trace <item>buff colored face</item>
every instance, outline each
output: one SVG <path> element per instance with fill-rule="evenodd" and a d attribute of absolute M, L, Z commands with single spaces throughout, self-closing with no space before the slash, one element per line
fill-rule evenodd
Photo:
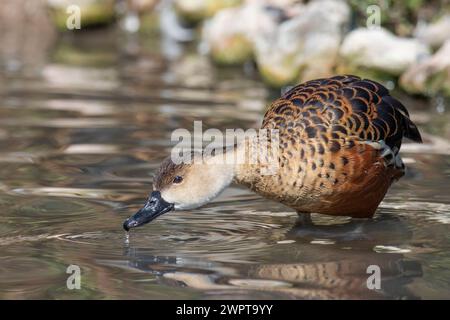
<path fill-rule="evenodd" d="M 233 175 L 229 167 L 222 165 L 214 165 L 203 163 L 197 164 L 174 164 L 170 159 L 166 159 L 162 164 L 154 180 L 154 190 L 145 204 L 136 214 L 125 221 L 124 226 L 125 230 L 145 224 L 153 220 L 159 216 L 174 209 L 179 210 L 186 210 L 199 207 L 213 199 L 231 182 Z"/>

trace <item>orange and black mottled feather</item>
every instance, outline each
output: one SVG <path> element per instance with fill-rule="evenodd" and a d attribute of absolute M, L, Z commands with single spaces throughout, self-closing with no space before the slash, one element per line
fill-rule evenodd
<path fill-rule="evenodd" d="M 404 166 L 398 153 L 404 136 L 420 143 L 421 137 L 417 128 L 411 121 L 407 110 L 400 102 L 391 96 L 386 88 L 377 82 L 348 75 L 309 81 L 294 87 L 279 98 L 270 106 L 264 117 L 262 129 L 277 129 L 280 137 L 279 172 L 274 176 L 261 176 L 250 174 L 241 180 L 255 191 L 267 197 L 281 202 L 301 212 L 311 212 L 358 217 L 371 217 L 393 181 L 399 179 L 404 173 Z"/>
<path fill-rule="evenodd" d="M 294 87 L 286 93 L 271 106 L 264 117 L 263 128 L 302 127 L 308 138 L 315 138 L 324 135 L 329 139 L 352 136 L 356 136 L 363 140 L 375 141 L 384 140 L 389 147 L 399 149 L 403 136 L 421 143 L 421 136 L 416 127 L 409 118 L 409 114 L 406 108 L 397 100 L 391 96 L 386 88 L 375 81 L 363 79 L 355 76 L 347 75 L 309 81 Z"/>

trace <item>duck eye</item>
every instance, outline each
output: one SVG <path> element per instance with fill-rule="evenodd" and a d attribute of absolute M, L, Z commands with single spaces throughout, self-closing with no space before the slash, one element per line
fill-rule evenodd
<path fill-rule="evenodd" d="M 173 180 L 174 185 L 175 184 L 178 184 L 182 182 L 183 180 L 184 179 L 180 176 L 175 176 Z"/>

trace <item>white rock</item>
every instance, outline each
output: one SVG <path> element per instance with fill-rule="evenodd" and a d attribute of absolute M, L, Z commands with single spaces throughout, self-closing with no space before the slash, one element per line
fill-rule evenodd
<path fill-rule="evenodd" d="M 207 3 L 203 0 L 174 0 L 175 5 L 179 7 L 179 9 L 188 12 L 199 12 L 205 10 L 206 4 Z"/>
<path fill-rule="evenodd" d="M 258 4 L 271 5 L 279 7 L 286 8 L 293 5 L 297 4 L 300 1 L 296 0 L 246 0 L 245 3 L 250 4 Z"/>
<path fill-rule="evenodd" d="M 416 39 L 398 37 L 383 28 L 372 29 L 360 28 L 349 33 L 345 38 L 340 50 L 340 55 L 346 64 L 355 67 L 362 67 L 385 72 L 394 75 L 399 75 L 414 63 L 429 56 L 429 47 Z"/>
<path fill-rule="evenodd" d="M 432 94 L 436 94 L 437 92 L 441 92 L 449 96 L 450 96 L 450 40 L 447 40 L 444 44 L 435 54 L 424 61 L 414 64 L 404 73 L 400 79 L 400 84 L 405 90 L 413 93 Z"/>
<path fill-rule="evenodd" d="M 269 6 L 278 8 L 284 11 L 284 14 L 288 17 L 292 17 L 298 14 L 299 13 L 299 9 L 303 7 L 303 5 L 297 0 L 246 0 L 245 3 L 248 4 L 257 4 L 263 6 Z"/>
<path fill-rule="evenodd" d="M 423 23 L 424 22 L 418 24 L 414 32 L 414 36 L 423 42 L 435 48 L 440 47 L 445 41 L 450 39 L 450 14 L 448 14 L 443 16 L 437 21 L 433 23 L 429 24 Z"/>
<path fill-rule="evenodd" d="M 213 42 L 222 40 L 221 36 L 233 35 L 237 33 L 242 33 L 250 39 L 255 38 L 257 34 L 270 32 L 272 30 L 276 27 L 274 20 L 261 4 L 253 3 L 239 7 L 225 9 L 216 14 L 212 20 L 208 21 L 208 26 L 205 30 L 205 35 L 209 41 Z"/>
<path fill-rule="evenodd" d="M 247 4 L 243 6 L 221 10 L 212 18 L 205 23 L 203 30 L 203 39 L 207 46 L 214 56 L 220 56 L 218 60 L 224 57 L 224 62 L 233 63 L 239 63 L 248 58 L 252 55 L 254 43 L 254 39 L 260 34 L 265 34 L 270 32 L 276 28 L 276 19 L 268 10 L 264 9 L 263 3 L 255 3 Z"/>
<path fill-rule="evenodd" d="M 199 22 L 206 18 L 210 17 L 221 11 L 223 9 L 240 5 L 244 0 L 173 0 L 174 7 L 175 7 L 178 14 L 185 20 L 189 22 Z"/>
<path fill-rule="evenodd" d="M 338 54 L 339 45 L 341 41 L 343 32 L 348 26 L 350 15 L 350 8 L 345 2 L 336 0 L 318 0 L 313 1 L 302 7 L 298 15 L 293 18 L 282 23 L 270 33 L 259 35 L 256 40 L 256 57 L 258 65 L 266 81 L 271 82 L 276 85 L 281 85 L 298 80 L 302 81 L 321 76 L 330 75 Z"/>

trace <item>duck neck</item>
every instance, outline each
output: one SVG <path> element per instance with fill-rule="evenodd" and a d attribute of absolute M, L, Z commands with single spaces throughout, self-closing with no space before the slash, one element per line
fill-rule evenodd
<path fill-rule="evenodd" d="M 273 175 L 277 173 L 279 160 L 278 140 L 261 139 L 258 135 L 253 135 L 234 145 L 236 146 L 226 148 L 221 152 L 216 154 L 210 158 L 210 163 L 214 165 L 214 171 L 218 173 L 218 177 L 229 184 L 234 180 L 235 182 L 249 187 L 260 181 L 262 176 L 267 175 Z"/>
<path fill-rule="evenodd" d="M 220 177 L 229 182 L 235 181 L 237 183 L 245 185 L 249 185 L 255 180 L 258 175 L 260 170 L 260 166 L 258 154 L 258 150 L 255 145 L 255 139 L 247 139 L 242 142 L 235 145 L 235 146 L 224 149 L 224 152 L 216 155 L 211 158 L 211 162 L 216 166 L 214 170 L 219 173 Z"/>
<path fill-rule="evenodd" d="M 236 167 L 235 162 L 231 160 L 233 156 L 235 151 L 231 148 L 226 150 L 224 148 L 223 152 L 215 152 L 211 155 L 209 155 L 205 158 L 203 158 L 203 162 L 207 165 L 203 168 L 205 174 L 211 177 L 215 177 L 216 182 L 221 185 L 220 189 L 222 190 L 228 186 L 232 182 L 235 177 L 236 173 Z"/>

